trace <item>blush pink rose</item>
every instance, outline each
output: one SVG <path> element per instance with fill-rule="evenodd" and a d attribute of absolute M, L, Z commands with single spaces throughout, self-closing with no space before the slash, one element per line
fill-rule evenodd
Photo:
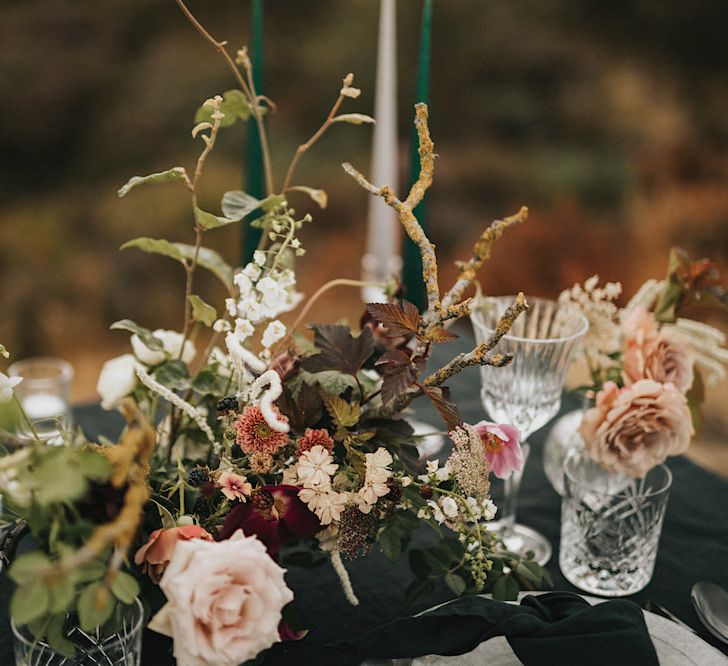
<path fill-rule="evenodd" d="M 196 525 L 186 525 L 178 527 L 155 530 L 151 533 L 147 542 L 136 552 L 134 560 L 137 565 L 141 565 L 144 573 L 148 573 L 151 579 L 158 584 L 163 573 L 172 556 L 178 542 L 193 539 L 204 539 L 213 542 L 213 537 L 204 529 Z"/>
<path fill-rule="evenodd" d="M 481 421 L 473 426 L 480 436 L 485 448 L 490 470 L 500 479 L 508 478 L 514 471 L 518 472 L 522 470 L 524 463 L 524 458 L 520 443 L 521 433 L 519 429 L 507 424 L 497 424 L 486 421 Z"/>
<path fill-rule="evenodd" d="M 148 625 L 153 630 L 172 637 L 174 642 L 174 654 L 180 666 L 236 666 L 254 657 L 280 640 L 279 631 L 283 607 L 293 599 L 293 594 L 284 581 L 284 571 L 267 555 L 265 546 L 255 537 L 246 537 L 239 530 L 229 539 L 218 542 L 196 539 L 179 543 L 159 585 L 167 597 L 167 602 Z"/>
<path fill-rule="evenodd" d="M 586 413 L 579 430 L 585 442 L 586 450 L 592 458 L 610 472 L 617 472 L 633 477 L 642 477 L 653 467 L 665 461 L 667 457 L 681 454 L 686 451 L 694 434 L 691 416 L 685 396 L 670 383 L 664 384 L 648 379 L 642 379 L 627 387 L 620 389 L 612 382 L 607 382 L 597 395 L 596 406 Z"/>
<path fill-rule="evenodd" d="M 693 358 L 689 345 L 682 335 L 670 328 L 659 329 L 653 315 L 641 306 L 630 311 L 622 323 L 624 339 L 623 366 L 623 377 L 625 385 L 630 385 L 642 379 L 650 379 L 663 383 L 671 382 L 682 393 L 688 392 L 693 382 Z"/>

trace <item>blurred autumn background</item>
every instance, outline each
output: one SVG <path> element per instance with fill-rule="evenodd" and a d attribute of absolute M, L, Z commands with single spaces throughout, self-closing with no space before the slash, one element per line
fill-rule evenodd
<path fill-rule="evenodd" d="M 645 278 L 663 276 L 670 247 L 679 243 L 695 257 L 711 256 L 728 276 L 728 51 L 725 47 L 728 5 L 724 0 L 703 0 L 700 4 L 654 0 L 511 0 L 434 0 L 430 123 L 439 156 L 434 187 L 428 196 L 428 216 L 446 282 L 453 274 L 452 260 L 465 256 L 484 224 L 528 204 L 532 217 L 500 242 L 481 279 L 489 292 L 555 296 L 562 289 L 597 272 L 605 280 L 621 280 L 630 295 Z M 142 188 L 120 201 L 115 190 L 131 176 L 194 163 L 201 144 L 189 137 L 195 110 L 204 99 L 235 86 L 222 60 L 190 27 L 172 0 L 106 0 L 99 4 L 69 0 L 3 0 L 0 17 L 0 339 L 18 357 L 43 354 L 65 357 L 76 366 L 75 400 L 94 399 L 97 373 L 104 360 L 127 350 L 128 336 L 107 326 L 125 316 L 148 328 L 182 326 L 183 277 L 179 265 L 166 259 L 118 249 L 124 241 L 142 234 L 190 243 L 193 237 L 188 198 L 179 185 Z M 296 146 L 313 133 L 334 101 L 343 75 L 352 70 L 363 95 L 346 109 L 372 114 L 379 3 L 372 0 L 280 0 L 265 2 L 265 92 L 279 107 L 267 118 L 278 182 Z M 299 283 L 308 295 L 329 278 L 360 276 L 368 197 L 339 168 L 345 159 L 369 171 L 371 128 L 336 125 L 300 163 L 298 182 L 328 190 L 329 205 L 302 234 L 308 253 L 299 266 Z M 406 184 L 421 5 L 417 0 L 399 0 L 398 31 L 401 188 Z M 243 186 L 246 128 L 239 124 L 223 132 L 204 177 L 201 207 L 218 211 L 221 193 Z M 250 38 L 250 0 L 190 0 L 190 6 L 216 38 L 228 40 L 233 50 Z M 715 444 L 709 454 L 728 468 L 725 384 L 714 392 L 703 438 Z M 337 292 L 313 312 L 316 319 L 358 318 L 361 306 L 357 290 Z M 241 231 L 232 225 L 205 238 L 232 263 L 238 261 Z M 201 275 L 207 300 L 223 297 Z"/>

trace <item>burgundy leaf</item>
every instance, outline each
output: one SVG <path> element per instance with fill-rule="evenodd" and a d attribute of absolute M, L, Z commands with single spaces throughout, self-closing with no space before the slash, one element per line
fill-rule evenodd
<path fill-rule="evenodd" d="M 377 303 L 367 304 L 367 308 L 371 316 L 382 324 L 387 330 L 386 334 L 390 337 L 395 337 L 417 333 L 420 320 L 420 315 L 416 305 L 404 300 L 399 303 Z"/>
<path fill-rule="evenodd" d="M 462 424 L 462 419 L 459 414 L 457 407 L 450 399 L 450 392 L 448 387 L 424 387 L 424 392 L 447 425 L 448 430 L 452 430 Z"/>
<path fill-rule="evenodd" d="M 411 358 L 410 354 L 402 350 L 390 350 L 381 356 L 376 365 L 383 375 L 382 390 L 382 400 L 384 404 L 388 403 L 397 395 L 409 388 L 416 380 L 424 366 L 424 359 L 420 357 Z"/>
<path fill-rule="evenodd" d="M 315 332 L 314 344 L 321 352 L 307 358 L 302 362 L 302 367 L 309 372 L 314 373 L 327 370 L 337 370 L 354 376 L 375 351 L 375 346 L 371 331 L 367 328 L 363 329 L 358 337 L 353 336 L 350 328 L 344 325 L 326 324 L 314 324 L 309 327 Z"/>
<path fill-rule="evenodd" d="M 439 326 L 430 330 L 427 334 L 427 340 L 437 344 L 438 343 L 446 343 L 454 340 L 458 338 L 457 334 L 441 326 Z"/>

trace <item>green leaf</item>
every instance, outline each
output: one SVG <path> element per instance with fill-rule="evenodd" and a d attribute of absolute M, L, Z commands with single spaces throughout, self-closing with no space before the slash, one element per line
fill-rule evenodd
<path fill-rule="evenodd" d="M 220 107 L 220 111 L 225 115 L 220 121 L 220 127 L 227 127 L 232 125 L 239 120 L 245 121 L 250 117 L 252 110 L 245 96 L 241 90 L 233 89 L 223 93 L 223 101 Z M 203 122 L 213 122 L 212 116 L 213 108 L 202 105 L 196 112 L 194 122 L 197 124 Z"/>
<path fill-rule="evenodd" d="M 192 261 L 195 255 L 195 246 L 179 243 L 172 243 L 163 239 L 156 239 L 145 237 L 140 237 L 123 244 L 120 249 L 136 248 L 149 253 L 159 254 L 176 260 L 183 264 L 185 260 Z M 197 254 L 197 261 L 198 265 L 213 273 L 230 291 L 233 287 L 233 270 L 224 260 L 219 253 L 209 248 L 201 247 Z"/>
<path fill-rule="evenodd" d="M 402 534 L 395 525 L 390 524 L 382 530 L 378 538 L 379 545 L 384 555 L 391 562 L 395 562 L 402 550 L 403 539 Z"/>
<path fill-rule="evenodd" d="M 411 550 L 409 553 L 409 567 L 417 578 L 423 578 L 429 576 L 431 572 L 430 566 L 429 566 L 424 557 L 424 552 L 421 550 Z"/>
<path fill-rule="evenodd" d="M 47 611 L 49 606 L 50 598 L 49 590 L 41 579 L 36 579 L 17 588 L 11 600 L 10 607 L 10 613 L 16 625 L 24 625 L 43 616 Z"/>
<path fill-rule="evenodd" d="M 217 313 L 215 308 L 207 303 L 197 295 L 192 294 L 188 297 L 192 307 L 192 316 L 194 320 L 199 321 L 209 327 L 212 327 L 217 318 Z"/>
<path fill-rule="evenodd" d="M 29 481 L 33 488 L 36 501 L 42 506 L 59 502 L 71 502 L 81 498 L 88 491 L 88 483 L 85 478 L 82 471 L 76 463 L 72 451 L 66 448 L 59 447 L 51 451 L 47 451 L 36 465 L 30 474 Z"/>
<path fill-rule="evenodd" d="M 95 582 L 85 587 L 79 596 L 77 603 L 77 608 L 79 616 L 79 623 L 81 628 L 86 631 L 91 631 L 101 626 L 108 620 L 112 613 L 115 605 L 115 601 L 113 596 L 105 583 L 99 582 Z"/>
<path fill-rule="evenodd" d="M 517 582 L 513 576 L 509 574 L 504 574 L 497 579 L 492 590 L 493 599 L 504 601 L 515 601 L 518 597 L 519 587 Z"/>
<path fill-rule="evenodd" d="M 210 368 L 203 368 L 196 375 L 192 383 L 192 388 L 198 393 L 202 395 L 208 395 L 219 396 L 225 394 L 230 380 L 218 374 Z"/>
<path fill-rule="evenodd" d="M 195 206 L 194 212 L 197 225 L 204 229 L 210 229 L 223 227 L 236 221 L 225 217 L 217 216 L 211 213 L 205 211 Z"/>
<path fill-rule="evenodd" d="M 71 572 L 71 576 L 76 583 L 81 583 L 95 581 L 100 579 L 105 575 L 107 568 L 106 564 L 98 560 L 93 560 L 75 569 Z"/>
<path fill-rule="evenodd" d="M 139 585 L 134 577 L 126 572 L 118 571 L 113 579 L 111 583 L 111 591 L 118 600 L 125 604 L 131 604 L 140 595 L 140 589 Z"/>
<path fill-rule="evenodd" d="M 431 594 L 434 590 L 434 584 L 433 580 L 429 578 L 426 578 L 421 580 L 416 580 L 408 586 L 405 594 L 407 602 L 411 604 Z"/>
<path fill-rule="evenodd" d="M 190 387 L 190 379 L 188 367 L 182 360 L 176 359 L 165 362 L 156 369 L 154 373 L 154 377 L 159 383 L 168 388 L 175 390 L 184 390 Z"/>
<path fill-rule="evenodd" d="M 340 428 L 346 428 L 351 427 L 357 424 L 361 413 L 359 402 L 348 402 L 341 397 L 323 393 L 322 398 L 334 424 Z"/>
<path fill-rule="evenodd" d="M 144 184 L 151 184 L 175 181 L 181 181 L 185 180 L 186 174 L 184 167 L 176 167 L 162 172 L 155 173 L 145 176 L 137 176 L 133 177 L 123 186 L 119 189 L 117 193 L 119 197 L 124 197 L 130 190 L 139 185 Z"/>
<path fill-rule="evenodd" d="M 261 201 L 243 191 L 237 190 L 227 192 L 223 195 L 222 204 L 222 211 L 225 217 L 233 221 L 239 221 L 252 212 L 258 209 L 261 205 Z"/>
<path fill-rule="evenodd" d="M 112 469 L 111 465 L 106 456 L 101 453 L 91 449 L 85 449 L 77 452 L 76 457 L 79 467 L 84 476 L 88 479 L 96 481 L 104 481 L 111 475 Z"/>
<path fill-rule="evenodd" d="M 49 587 L 50 595 L 49 611 L 52 613 L 65 613 L 70 607 L 74 599 L 76 590 L 74 582 L 67 577 L 62 579 L 56 584 Z"/>
<path fill-rule="evenodd" d="M 162 341 L 155 337 L 149 330 L 138 325 L 130 319 L 124 319 L 113 323 L 110 327 L 111 330 L 126 330 L 137 335 L 147 348 L 154 351 L 163 351 L 164 349 Z"/>
<path fill-rule="evenodd" d="M 67 639 L 64 633 L 65 614 L 53 616 L 49 622 L 46 631 L 47 640 L 50 646 L 58 653 L 72 659 L 75 654 L 75 647 L 73 643 Z"/>
<path fill-rule="evenodd" d="M 462 595 L 465 591 L 467 586 L 465 580 L 460 576 L 454 573 L 447 573 L 444 578 L 444 581 L 451 591 L 458 596 Z"/>
<path fill-rule="evenodd" d="M 31 580 L 36 577 L 39 572 L 46 570 L 50 567 L 51 562 L 47 555 L 39 551 L 34 551 L 18 556 L 13 562 L 8 572 L 11 579 L 17 583 L 21 584 Z"/>
<path fill-rule="evenodd" d="M 282 206 L 286 204 L 286 199 L 285 195 L 279 194 L 273 194 L 260 201 L 260 206 L 264 212 L 268 213 L 273 211 L 277 208 Z"/>
<path fill-rule="evenodd" d="M 370 116 L 364 114 L 356 113 L 350 113 L 348 114 L 342 114 L 334 117 L 332 122 L 344 122 L 358 125 L 364 123 L 375 124 L 375 119 Z"/>
<path fill-rule="evenodd" d="M 288 188 L 288 190 L 299 191 L 308 195 L 314 202 L 318 204 L 321 209 L 325 209 L 327 207 L 328 199 L 326 192 L 321 189 L 316 189 L 305 186 L 293 186 Z"/>

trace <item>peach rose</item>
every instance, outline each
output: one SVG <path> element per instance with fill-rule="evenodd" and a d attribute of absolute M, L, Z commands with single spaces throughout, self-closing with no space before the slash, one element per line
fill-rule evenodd
<path fill-rule="evenodd" d="M 206 530 L 196 525 L 187 525 L 178 527 L 155 530 L 150 535 L 147 543 L 140 548 L 135 555 L 134 561 L 138 565 L 142 565 L 143 573 L 148 573 L 152 580 L 158 584 L 172 556 L 178 542 L 198 538 L 213 542 L 213 537 Z"/>
<path fill-rule="evenodd" d="M 648 379 L 642 379 L 627 387 L 620 389 L 612 382 L 607 382 L 597 396 L 596 406 L 586 413 L 579 430 L 585 442 L 586 449 L 590 456 L 610 472 L 618 472 L 633 477 L 642 477 L 653 467 L 665 461 L 667 457 L 677 455 L 686 451 L 694 433 L 691 416 L 685 396 L 670 383 L 664 384 Z"/>
<path fill-rule="evenodd" d="M 642 307 L 636 307 L 628 313 L 622 323 L 624 338 L 623 369 L 623 378 L 626 385 L 630 385 L 642 379 L 651 379 L 663 383 L 672 382 L 681 393 L 687 392 L 693 384 L 693 357 L 687 342 L 681 334 L 670 328 L 659 329 L 653 315 Z"/>
<path fill-rule="evenodd" d="M 174 654 L 180 666 L 236 666 L 250 659 L 280 640 L 278 628 L 281 621 L 283 607 L 293 599 L 293 594 L 284 581 L 284 571 L 268 555 L 265 547 L 256 537 L 246 537 L 240 529 L 228 540 L 217 542 L 195 539 L 178 543 L 160 584 L 168 601 L 148 625 L 153 630 L 172 637 L 174 641 Z"/>

